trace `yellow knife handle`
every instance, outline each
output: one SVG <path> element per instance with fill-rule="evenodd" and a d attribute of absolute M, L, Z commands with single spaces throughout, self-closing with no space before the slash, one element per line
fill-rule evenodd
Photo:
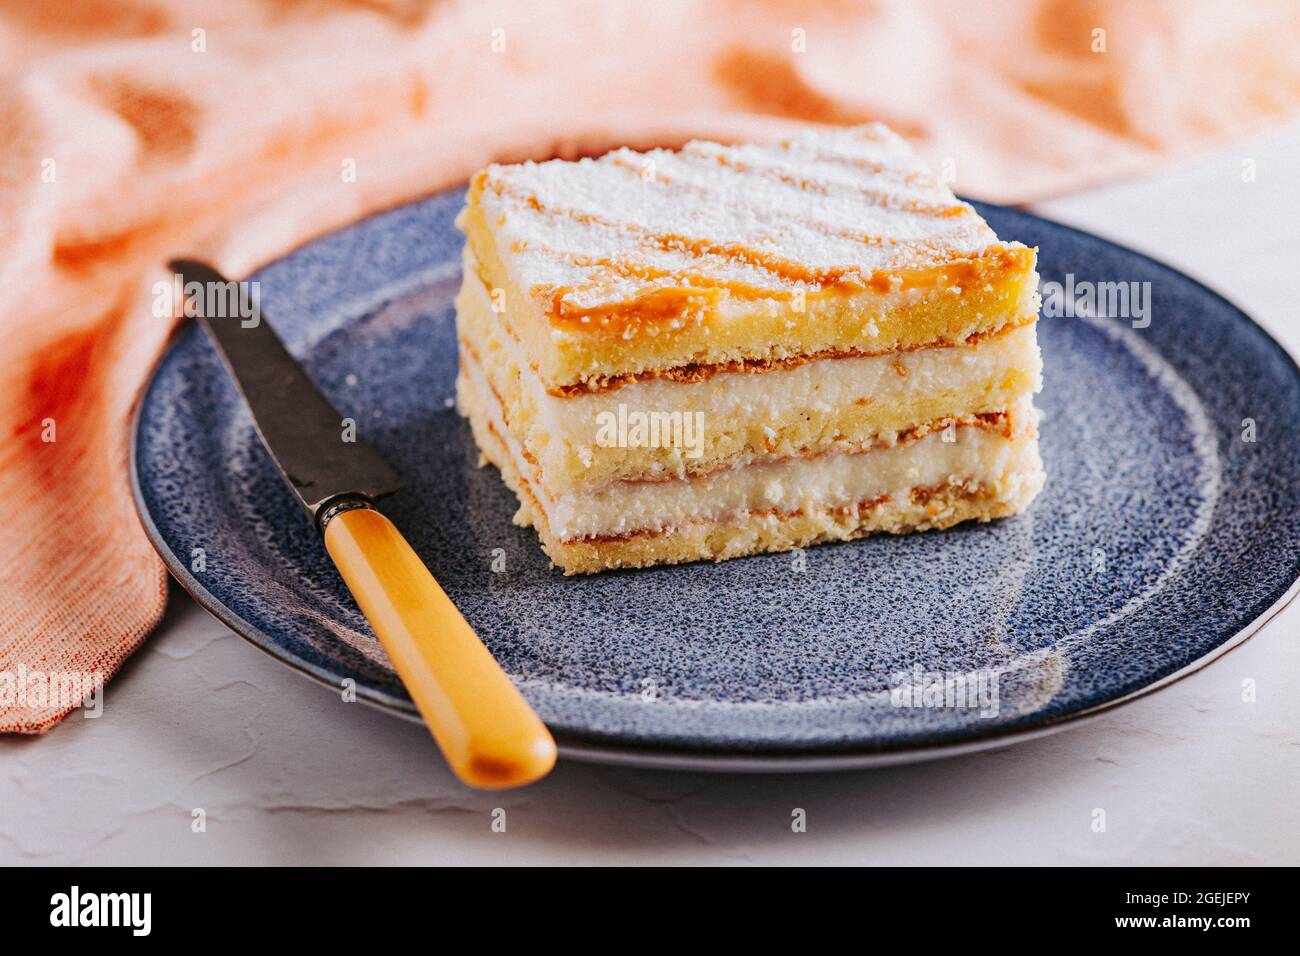
<path fill-rule="evenodd" d="M 469 786 L 491 789 L 521 786 L 547 775 L 556 761 L 556 745 L 550 733 L 395 526 L 372 507 L 355 507 L 337 512 L 325 520 L 324 539 L 328 551 L 455 774 Z"/>

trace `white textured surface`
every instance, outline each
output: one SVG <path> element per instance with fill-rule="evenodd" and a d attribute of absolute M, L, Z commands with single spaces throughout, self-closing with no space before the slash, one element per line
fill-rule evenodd
<path fill-rule="evenodd" d="M 339 700 L 243 642 L 177 592 L 164 625 L 107 689 L 104 717 L 87 721 L 76 715 L 43 739 L 0 738 L 0 863 L 57 863 L 704 863 L 1300 863 L 1300 692 L 1300 601 L 1215 665 L 1153 695 L 1071 731 L 1001 751 L 911 767 L 820 776 L 734 777 L 649 772 L 566 765 L 533 789 L 498 795 L 465 792 L 443 770 L 423 729 Z M 1298 352 L 1300 323 L 1291 289 L 1299 262 L 1299 126 L 1234 146 L 1167 174 L 1044 204 L 1044 214 L 1100 232 L 1177 265 L 1228 295 Z M 206 810 L 207 832 L 190 832 L 193 808 Z M 790 832 L 793 809 L 807 812 L 807 833 Z M 1107 832 L 1091 832 L 1094 808 L 1106 810 Z M 493 809 L 506 810 L 506 833 L 491 831 Z M 1241 701 L 1245 679 L 1257 682 L 1257 702 Z M 1255 161 L 1258 181 L 1242 183 L 1242 163 Z"/>

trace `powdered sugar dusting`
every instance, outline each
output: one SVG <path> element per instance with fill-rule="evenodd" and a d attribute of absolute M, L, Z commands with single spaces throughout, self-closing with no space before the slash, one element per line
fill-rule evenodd
<path fill-rule="evenodd" d="M 678 151 L 620 149 L 599 158 L 487 167 L 480 202 L 511 275 L 523 288 L 561 290 L 566 303 L 581 309 L 618 304 L 658 288 L 726 286 L 730 292 L 759 297 L 846 280 L 869 281 L 873 274 L 935 265 L 953 257 L 976 255 L 997 244 L 997 237 L 970 206 L 959 202 L 899 137 L 878 123 L 863 127 L 810 133 L 775 144 L 732 146 L 695 141 Z"/>

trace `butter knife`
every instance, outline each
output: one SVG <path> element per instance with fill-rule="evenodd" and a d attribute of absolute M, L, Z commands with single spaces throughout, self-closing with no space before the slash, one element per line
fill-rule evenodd
<path fill-rule="evenodd" d="M 376 507 L 376 500 L 399 489 L 402 479 L 360 436 L 348 436 L 344 418 L 322 394 L 268 324 L 246 283 L 233 283 L 206 263 L 182 259 L 169 262 L 186 295 L 186 315 L 193 315 L 210 336 L 250 410 L 261 441 L 323 537 L 324 546 L 388 656 L 455 775 L 472 787 L 494 789 L 521 786 L 543 777 L 554 765 L 557 750 L 551 735 L 394 524 Z"/>

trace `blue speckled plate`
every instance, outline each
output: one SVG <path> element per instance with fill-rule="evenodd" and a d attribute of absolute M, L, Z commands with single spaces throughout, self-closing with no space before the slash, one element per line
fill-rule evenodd
<path fill-rule="evenodd" d="M 1019 211 L 980 207 L 999 235 L 1039 246 L 1043 280 L 1150 282 L 1151 325 L 1136 330 L 1128 319 L 1046 317 L 1039 326 L 1046 367 L 1041 433 L 1049 484 L 1028 515 L 987 525 L 814 548 L 806 552 L 569 579 L 550 569 L 533 533 L 510 524 L 516 505 L 494 470 L 479 470 L 469 429 L 451 406 L 457 358 L 452 312 L 462 240 L 451 224 L 464 194 L 455 190 L 363 221 L 297 250 L 256 274 L 271 322 L 323 389 L 405 476 L 408 485 L 384 505 L 571 756 L 650 765 L 761 769 L 830 768 L 920 759 L 1034 736 L 1171 682 L 1242 641 L 1293 595 L 1300 570 L 1300 372 L 1284 351 L 1245 315 L 1201 284 L 1131 251 Z M 315 536 L 256 439 L 250 419 L 206 338 L 191 325 L 179 334 L 140 401 L 132 458 L 136 496 L 146 527 L 171 570 L 203 605 L 256 645 L 323 683 L 355 679 L 359 698 L 406 717 L 415 711 Z M 923 686 L 931 675 L 984 675 L 985 702 L 996 674 L 998 706 L 939 706 L 890 693 L 919 667 Z"/>

